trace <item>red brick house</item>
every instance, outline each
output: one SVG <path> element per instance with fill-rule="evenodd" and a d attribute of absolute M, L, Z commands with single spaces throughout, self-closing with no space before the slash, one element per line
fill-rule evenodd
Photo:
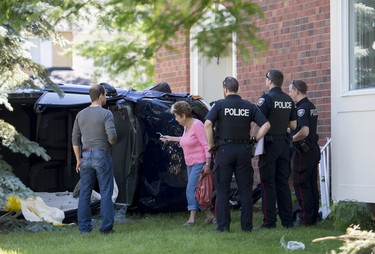
<path fill-rule="evenodd" d="M 189 34 L 199 32 L 199 29 L 192 28 L 187 34 L 183 30 L 174 45 L 180 52 L 160 50 L 156 58 L 156 82 L 169 82 L 173 92 L 184 92 L 200 95 L 208 101 L 219 98 L 222 94 L 221 81 L 227 76 L 234 76 L 240 81 L 240 96 L 255 103 L 262 93 L 265 85 L 265 75 L 268 69 L 281 69 L 285 78 L 283 88 L 287 92 L 289 82 L 294 79 L 304 79 L 309 87 L 308 96 L 315 104 L 319 111 L 318 131 L 321 146 L 325 143 L 327 137 L 332 137 L 332 190 L 334 200 L 353 199 L 365 202 L 375 202 L 375 196 L 368 193 L 375 193 L 375 182 L 367 179 L 375 179 L 375 165 L 370 160 L 373 149 L 369 144 L 375 144 L 375 134 L 369 126 L 375 123 L 375 62 L 375 41 L 372 49 L 371 44 L 375 39 L 375 2 L 370 0 L 255 0 L 264 11 L 264 19 L 255 21 L 259 29 L 258 36 L 268 42 L 268 52 L 262 53 L 260 57 L 245 62 L 236 52 L 236 45 L 230 45 L 226 54 L 209 62 L 197 52 L 190 48 L 191 43 Z M 250 52 L 252 46 L 248 45 Z"/>

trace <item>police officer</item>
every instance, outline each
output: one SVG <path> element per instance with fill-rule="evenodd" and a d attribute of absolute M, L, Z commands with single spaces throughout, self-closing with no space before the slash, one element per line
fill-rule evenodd
<path fill-rule="evenodd" d="M 277 211 L 284 227 L 293 227 L 293 221 L 291 191 L 289 186 L 290 168 L 290 149 L 291 141 L 287 132 L 288 127 L 295 130 L 296 124 L 296 116 L 295 105 L 292 99 L 287 94 L 283 92 L 281 88 L 283 81 L 283 73 L 278 70 L 269 70 L 266 75 L 266 87 L 270 91 L 264 94 L 258 101 L 258 106 L 271 124 L 271 128 L 264 138 L 264 153 L 259 156 L 258 163 L 261 181 L 262 195 L 263 223 L 260 228 L 272 228 L 276 227 L 277 215 Z M 277 210 L 275 206 L 277 201 Z"/>
<path fill-rule="evenodd" d="M 270 125 L 257 107 L 248 101 L 244 100 L 237 94 L 239 86 L 237 80 L 232 77 L 226 77 L 223 83 L 224 95 L 225 99 L 218 100 L 207 114 L 205 124 L 205 131 L 208 143 L 209 150 L 212 151 L 216 146 L 216 160 L 213 168 L 216 193 L 217 232 L 229 231 L 231 219 L 230 215 L 229 198 L 231 180 L 234 172 L 239 192 L 241 204 L 241 229 L 244 231 L 251 231 L 253 226 L 252 223 L 252 202 L 253 170 L 251 162 L 251 147 L 250 126 L 251 122 L 255 122 L 260 127 L 255 137 L 251 137 L 255 141 L 260 139 L 269 131 Z M 215 126 L 215 146 L 213 138 L 213 126 Z"/>
<path fill-rule="evenodd" d="M 289 86 L 289 94 L 296 103 L 297 111 L 297 127 L 293 134 L 293 141 L 292 172 L 292 176 L 296 197 L 301 208 L 301 210 L 294 225 L 297 226 L 301 224 L 308 225 L 314 225 L 319 217 L 319 202 L 318 179 L 318 166 L 320 159 L 320 148 L 318 142 L 317 127 L 318 113 L 316 108 L 312 102 L 311 103 L 307 97 L 307 86 L 305 82 L 301 80 L 293 80 Z"/>

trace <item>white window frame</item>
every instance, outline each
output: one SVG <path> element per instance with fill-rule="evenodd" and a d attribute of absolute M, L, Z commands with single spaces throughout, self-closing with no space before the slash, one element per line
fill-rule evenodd
<path fill-rule="evenodd" d="M 349 90 L 350 84 L 350 73 L 353 69 L 354 65 L 351 61 L 350 43 L 348 42 L 354 37 L 350 32 L 350 28 L 353 24 L 349 24 L 350 20 L 350 10 L 352 2 L 350 1 L 343 1 L 331 0 L 330 4 L 331 10 L 331 78 L 332 84 L 340 84 L 340 95 L 344 97 L 349 96 L 354 96 L 375 94 L 375 88 L 353 90 Z"/>

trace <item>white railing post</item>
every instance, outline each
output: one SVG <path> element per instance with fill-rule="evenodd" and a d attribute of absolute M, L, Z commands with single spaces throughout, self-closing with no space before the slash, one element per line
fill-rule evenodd
<path fill-rule="evenodd" d="M 319 165 L 319 177 L 321 196 L 321 206 L 322 218 L 325 219 L 330 213 L 331 212 L 330 207 L 330 198 L 331 194 L 330 183 L 331 179 L 330 174 L 331 171 L 330 166 L 330 158 L 331 142 L 331 138 L 327 138 L 327 140 L 326 144 L 322 147 L 321 148 L 321 159 Z"/>

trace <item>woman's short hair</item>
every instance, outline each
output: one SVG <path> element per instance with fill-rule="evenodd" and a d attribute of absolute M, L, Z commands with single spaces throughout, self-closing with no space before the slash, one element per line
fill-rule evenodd
<path fill-rule="evenodd" d="M 190 104 L 185 101 L 179 101 L 172 105 L 171 109 L 171 113 L 176 114 L 180 116 L 185 115 L 187 117 L 192 117 L 192 109 L 190 105 Z"/>

